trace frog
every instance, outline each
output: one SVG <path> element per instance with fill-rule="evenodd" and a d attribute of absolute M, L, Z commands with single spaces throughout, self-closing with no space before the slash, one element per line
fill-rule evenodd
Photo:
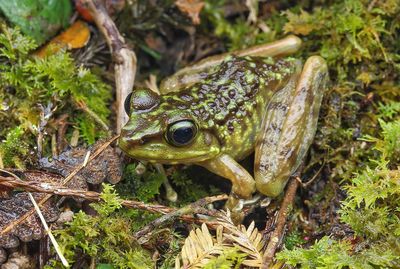
<path fill-rule="evenodd" d="M 171 165 L 180 164 L 201 166 L 221 177 L 231 181 L 232 189 L 225 207 L 241 215 L 243 202 L 251 199 L 256 192 L 274 199 L 282 193 L 289 178 L 297 169 L 306 156 L 315 135 L 322 99 L 328 83 L 328 69 L 325 60 L 316 54 L 303 61 L 290 56 L 301 48 L 301 40 L 296 36 L 291 35 L 281 40 L 207 58 L 191 66 L 186 67 L 161 82 L 159 93 L 144 87 L 136 87 L 125 101 L 125 107 L 130 119 L 122 129 L 119 140 L 119 146 L 129 157 L 154 163 Z M 255 152 L 253 175 L 238 162 Z"/>

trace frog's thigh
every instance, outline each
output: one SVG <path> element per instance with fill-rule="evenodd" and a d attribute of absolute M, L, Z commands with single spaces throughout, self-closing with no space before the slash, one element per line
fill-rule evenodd
<path fill-rule="evenodd" d="M 296 75 L 289 84 L 285 88 L 275 94 L 267 109 L 267 113 L 262 126 L 262 131 L 257 139 L 254 170 L 257 190 L 266 195 L 274 197 L 280 194 L 285 186 L 290 175 L 295 172 L 312 142 L 315 133 L 321 101 L 328 77 L 326 63 L 320 56 L 313 56 L 307 60 L 300 76 L 295 83 Z"/>
<path fill-rule="evenodd" d="M 222 63 L 228 55 L 235 55 L 243 57 L 248 56 L 275 57 L 279 57 L 292 54 L 298 50 L 301 45 L 301 40 L 296 36 L 290 35 L 282 39 L 269 43 L 251 47 L 246 49 L 236 51 L 208 57 L 193 65 L 184 68 L 178 71 L 174 74 L 162 80 L 159 89 L 162 94 L 166 94 L 170 92 L 175 92 L 185 87 L 201 81 L 206 77 L 210 69 Z"/>
<path fill-rule="evenodd" d="M 255 190 L 255 182 L 252 176 L 239 164 L 231 157 L 225 154 L 223 154 L 215 158 L 197 164 L 204 167 L 210 171 L 222 177 L 229 179 L 232 183 L 232 193 L 233 193 L 241 198 L 250 198 L 252 194 Z"/>

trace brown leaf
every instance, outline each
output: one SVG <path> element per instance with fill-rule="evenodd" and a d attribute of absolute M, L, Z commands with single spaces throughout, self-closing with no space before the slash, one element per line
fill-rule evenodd
<path fill-rule="evenodd" d="M 90 31 L 86 23 L 78 20 L 68 28 L 68 29 L 57 36 L 36 52 L 35 55 L 41 58 L 54 54 L 63 49 L 67 49 L 67 50 L 80 48 L 86 45 L 90 38 Z"/>
<path fill-rule="evenodd" d="M 23 223 L 14 227 L 11 233 L 0 236 L 0 248 L 14 248 L 18 246 L 20 241 L 27 242 L 34 240 L 37 240 L 43 237 L 44 233 L 42 225 L 39 219 L 36 215 L 32 215 Z M 0 232 L 5 227 L 32 209 L 33 205 L 26 192 L 14 192 L 9 198 L 0 198 Z M 16 172 L 24 181 L 47 183 L 60 184 L 64 178 L 58 175 L 41 171 L 27 171 L 23 172 Z M 49 199 L 41 208 L 43 214 L 47 222 L 53 222 L 58 218 L 59 212 L 54 199 Z M 31 193 L 36 201 L 40 200 L 47 194 L 37 193 Z"/>
<path fill-rule="evenodd" d="M 187 14 L 191 19 L 193 23 L 194 24 L 198 24 L 200 23 L 200 19 L 199 15 L 205 3 L 203 1 L 199 0 L 178 0 L 174 2 L 176 3 L 175 4 L 179 9 L 180 11 Z"/>
<path fill-rule="evenodd" d="M 81 181 L 93 184 L 100 184 L 106 180 L 109 182 L 114 184 L 120 181 L 122 174 L 122 169 L 120 159 L 119 157 L 113 148 L 109 146 L 95 159 L 77 174 L 77 178 L 81 178 Z M 58 173 L 66 177 L 78 166 L 82 164 L 89 149 L 86 148 L 77 147 L 63 152 L 57 157 L 52 159 L 51 161 L 47 158 L 43 158 L 39 161 L 42 168 L 54 172 Z M 102 144 L 102 141 L 98 141 L 92 147 L 88 148 L 93 152 Z"/>

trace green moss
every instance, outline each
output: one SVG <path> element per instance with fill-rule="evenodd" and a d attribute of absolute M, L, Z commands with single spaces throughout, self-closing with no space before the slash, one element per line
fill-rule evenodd
<path fill-rule="evenodd" d="M 9 166 L 14 165 L 18 168 L 25 169 L 25 164 L 27 158 L 23 157 L 28 155 L 29 150 L 29 146 L 24 138 L 23 138 L 24 132 L 21 127 L 17 127 L 8 131 L 5 141 L 4 139 L 0 145 L 0 155 L 2 159 L 4 166 Z"/>
<path fill-rule="evenodd" d="M 79 128 L 82 136 L 86 142 L 91 143 L 106 134 L 89 114 L 80 108 L 85 106 L 106 123 L 110 112 L 108 106 L 111 96 L 110 88 L 88 70 L 82 67 L 77 67 L 69 54 L 62 52 L 43 59 L 33 58 L 30 54 L 37 47 L 32 39 L 24 36 L 16 29 L 12 29 L 2 25 L 0 36 L 0 115 L 1 128 L 0 133 L 0 140 L 5 140 L 5 145 L 0 146 L 5 166 L 23 166 L 33 160 L 25 157 L 27 151 L 26 147 L 32 151 L 39 133 L 43 134 L 43 148 L 46 150 L 50 149 L 49 143 L 51 135 L 57 132 L 58 127 L 55 121 L 60 115 L 68 114 L 72 127 Z M 20 137 L 26 138 L 24 142 L 11 145 L 12 137 L 17 129 Z M 69 128 L 67 135 L 72 132 L 73 128 Z"/>
<path fill-rule="evenodd" d="M 234 247 L 226 247 L 220 255 L 213 257 L 205 264 L 203 268 L 206 269 L 236 269 L 240 268 L 241 263 L 245 260 L 246 254 L 240 252 L 238 248 Z"/>
<path fill-rule="evenodd" d="M 164 180 L 164 176 L 156 171 L 148 167 L 144 173 L 145 174 L 138 175 L 136 171 L 137 164 L 130 164 L 125 167 L 124 176 L 123 175 L 124 181 L 117 186 L 119 193 L 126 197 L 130 199 L 136 199 L 141 201 L 148 202 L 154 200 L 160 192 L 161 186 Z"/>
<path fill-rule="evenodd" d="M 93 216 L 85 213 L 81 211 L 75 214 L 73 220 L 65 229 L 56 231 L 57 236 L 62 250 L 66 257 L 70 262 L 74 262 L 77 253 L 82 253 L 93 258 L 96 263 L 108 263 L 117 268 L 132 268 L 139 269 L 150 268 L 152 265 L 150 254 L 138 245 L 133 235 L 134 231 L 131 229 L 133 220 L 122 216 L 118 213 L 121 206 L 121 200 L 110 185 L 103 184 L 104 189 L 101 198 L 105 201 L 92 205 L 98 214 Z"/>

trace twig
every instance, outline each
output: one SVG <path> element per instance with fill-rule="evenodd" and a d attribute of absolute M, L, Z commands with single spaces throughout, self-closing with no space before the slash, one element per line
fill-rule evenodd
<path fill-rule="evenodd" d="M 218 213 L 218 211 L 213 211 L 205 209 L 204 206 L 213 202 L 227 199 L 227 195 L 217 195 L 219 196 L 207 197 L 203 198 L 178 210 L 169 213 L 153 221 L 137 232 L 135 233 L 135 237 L 137 238 L 139 243 L 142 244 L 146 241 L 147 238 L 145 236 L 156 228 L 161 226 L 168 222 L 172 222 L 172 221 L 185 215 L 194 214 L 192 213 L 202 214 L 210 216 L 216 216 Z"/>
<path fill-rule="evenodd" d="M 29 217 L 35 213 L 35 211 L 33 207 L 31 210 L 30 210 L 20 217 L 12 222 L 11 222 L 0 231 L 0 236 L 2 236 L 8 233 L 16 226 L 20 224 L 24 221 Z M 112 138 L 106 142 L 94 152 L 91 156 L 88 161 L 88 163 L 90 162 L 103 152 L 109 145 L 119 137 L 119 135 L 117 135 Z M 62 185 L 66 185 L 74 176 L 82 170 L 85 166 L 83 164 L 79 166 L 72 172 L 63 180 Z M 37 203 L 39 207 L 43 205 L 45 203 L 52 197 L 52 194 L 48 194 L 50 195 L 47 195 L 41 200 Z"/>
<path fill-rule="evenodd" d="M 372 10 L 375 5 L 377 1 L 378 0 L 372 0 L 368 6 L 367 9 L 369 12 Z"/>
<path fill-rule="evenodd" d="M 325 162 L 324 162 L 319 169 L 313 176 L 311 179 L 304 183 L 300 177 L 295 177 L 298 182 L 300 183 L 302 188 L 306 188 L 311 185 L 322 171 L 325 165 Z"/>
<path fill-rule="evenodd" d="M 88 7 L 91 12 L 97 26 L 102 33 L 106 40 L 115 63 L 116 98 L 117 106 L 117 121 L 116 132 L 119 134 L 122 127 L 128 120 L 128 116 L 125 112 L 123 103 L 127 96 L 132 90 L 134 84 L 136 69 L 136 56 L 134 52 L 126 47 L 124 39 L 119 32 L 115 24 L 109 16 L 103 5 L 98 0 L 85 0 L 84 3 Z"/>
<path fill-rule="evenodd" d="M 15 188 L 19 188 L 28 191 L 42 193 L 46 193 L 55 195 L 73 197 L 78 198 L 82 198 L 86 200 L 96 202 L 101 201 L 100 193 L 92 191 L 87 191 L 79 189 L 70 189 L 60 185 L 41 182 L 36 182 L 19 180 L 15 178 L 11 177 L 6 177 L 0 176 L 0 186 L 2 186 L 15 189 Z M 150 211 L 154 213 L 158 213 L 165 214 L 170 212 L 175 211 L 175 209 L 161 205 L 151 205 L 136 201 L 130 200 L 123 200 L 122 205 L 129 208 L 140 209 Z"/>
<path fill-rule="evenodd" d="M 92 191 L 88 191 L 77 189 L 71 189 L 60 185 L 41 182 L 29 182 L 21 180 L 11 177 L 6 177 L 0 176 L 0 186 L 2 186 L 15 189 L 15 188 L 19 188 L 28 191 L 36 192 L 41 193 L 46 193 L 55 195 L 82 198 L 86 200 L 96 202 L 101 201 L 100 193 Z M 173 208 L 162 205 L 152 204 L 147 204 L 142 202 L 131 200 L 122 200 L 121 204 L 125 207 L 130 208 L 148 211 L 153 213 L 166 214 L 172 213 L 178 211 L 178 209 Z M 220 195 L 216 196 L 204 198 L 197 202 L 199 207 L 203 203 L 205 198 L 208 204 L 209 203 L 222 200 L 225 200 L 229 197 L 226 195 Z M 188 215 L 185 216 L 181 215 L 180 218 L 188 222 L 192 222 L 199 221 Z M 194 212 L 197 213 L 205 213 L 203 212 Z M 209 211 L 205 212 L 209 214 Z"/>
<path fill-rule="evenodd" d="M 108 126 L 100 117 L 100 116 L 90 109 L 84 101 L 79 101 L 75 100 L 75 103 L 78 108 L 82 110 L 90 116 L 93 120 L 99 124 L 102 129 L 106 131 L 110 136 L 111 134 L 111 132 Z"/>
<path fill-rule="evenodd" d="M 277 248 L 282 238 L 285 225 L 287 217 L 291 210 L 291 206 L 293 203 L 297 189 L 299 185 L 299 181 L 295 177 L 291 177 L 288 187 L 281 205 L 277 218 L 276 227 L 270 238 L 269 242 L 263 256 L 263 261 L 261 269 L 268 269 L 272 261 Z"/>

